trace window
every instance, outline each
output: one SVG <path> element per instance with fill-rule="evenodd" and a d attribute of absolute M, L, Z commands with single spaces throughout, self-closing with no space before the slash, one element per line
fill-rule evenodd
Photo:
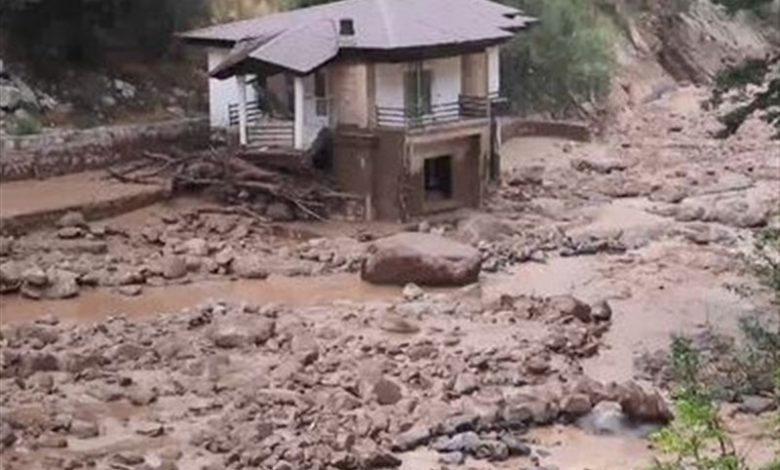
<path fill-rule="evenodd" d="M 452 160 L 451 156 L 440 156 L 442 157 L 429 158 L 424 161 L 424 186 L 426 199 L 430 201 L 449 199 L 452 197 Z"/>
<path fill-rule="evenodd" d="M 314 93 L 316 112 L 316 116 L 327 116 L 328 114 L 327 86 L 326 77 L 324 71 L 320 70 L 315 73 L 314 80 Z"/>
<path fill-rule="evenodd" d="M 432 71 L 423 69 L 422 62 L 418 62 L 411 65 L 410 69 L 405 72 L 404 80 L 405 98 L 405 107 L 407 117 L 418 118 L 432 112 L 431 95 Z"/>

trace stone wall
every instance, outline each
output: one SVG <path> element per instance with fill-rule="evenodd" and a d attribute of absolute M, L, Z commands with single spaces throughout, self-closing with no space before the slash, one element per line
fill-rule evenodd
<path fill-rule="evenodd" d="M 555 137 L 584 142 L 591 141 L 593 137 L 591 129 L 586 123 L 561 121 L 530 120 L 521 118 L 505 117 L 500 119 L 499 126 L 499 142 L 505 142 L 513 138 L 520 137 Z"/>
<path fill-rule="evenodd" d="M 46 177 L 105 167 L 123 160 L 132 158 L 144 150 L 160 150 L 173 145 L 186 148 L 204 147 L 209 142 L 209 125 L 207 117 L 199 117 L 144 124 L 99 127 L 90 129 L 53 131 L 31 136 L 16 136 L 4 135 L 0 136 L 0 180 L 5 181 Z"/>

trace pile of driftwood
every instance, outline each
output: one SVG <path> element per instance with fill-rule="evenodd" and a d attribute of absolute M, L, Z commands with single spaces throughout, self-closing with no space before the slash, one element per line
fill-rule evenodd
<path fill-rule="evenodd" d="M 259 194 L 265 201 L 282 201 L 288 203 L 301 218 L 318 219 L 326 218 L 327 211 L 322 202 L 329 196 L 339 194 L 328 187 L 323 178 L 312 175 L 285 173 L 280 170 L 258 166 L 226 150 L 211 149 L 194 152 L 171 151 L 167 153 L 145 152 L 136 160 L 108 169 L 109 176 L 124 183 L 161 185 L 168 184 L 174 191 L 211 189 L 222 196 L 223 201 L 231 204 L 245 213 L 258 217 L 263 217 L 252 203 Z"/>

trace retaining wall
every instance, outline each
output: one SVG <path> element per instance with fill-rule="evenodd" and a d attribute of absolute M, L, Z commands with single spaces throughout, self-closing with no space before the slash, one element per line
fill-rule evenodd
<path fill-rule="evenodd" d="M 161 150 L 172 145 L 179 147 L 190 148 L 203 147 L 209 143 L 209 124 L 207 116 L 152 123 L 102 127 L 80 130 L 63 130 L 28 136 L 13 136 L 3 135 L 0 139 L 0 180 L 7 181 L 46 177 L 105 167 L 136 156 L 143 150 Z"/>
<path fill-rule="evenodd" d="M 587 124 L 579 122 L 567 121 L 559 121 L 531 120 L 519 118 L 502 118 L 499 125 L 500 133 L 499 138 L 499 142 L 504 142 L 513 138 L 526 136 L 555 137 L 584 142 L 592 141 L 593 135 L 591 129 Z"/>
<path fill-rule="evenodd" d="M 112 217 L 151 205 L 170 197 L 171 189 L 163 186 L 146 191 L 119 197 L 93 201 L 66 207 L 59 207 L 45 210 L 0 217 L 0 235 L 19 235 L 31 230 L 47 225 L 52 226 L 65 214 L 72 211 L 81 212 L 88 221 Z"/>

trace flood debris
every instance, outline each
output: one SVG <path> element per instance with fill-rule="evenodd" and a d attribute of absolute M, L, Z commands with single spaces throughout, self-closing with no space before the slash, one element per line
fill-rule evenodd
<path fill-rule="evenodd" d="M 329 216 L 329 211 L 340 204 L 329 207 L 326 202 L 336 199 L 353 200 L 350 196 L 335 191 L 326 184 L 328 178 L 314 177 L 312 169 L 307 169 L 305 174 L 285 173 L 277 169 L 259 166 L 242 157 L 239 153 L 224 149 L 213 149 L 188 153 L 173 151 L 168 154 L 144 151 L 138 160 L 107 170 L 110 176 L 122 182 L 137 184 L 164 184 L 179 191 L 192 190 L 202 190 L 218 195 L 224 201 L 230 203 L 229 210 L 262 220 L 287 221 L 298 219 L 309 220 L 321 220 Z"/>
<path fill-rule="evenodd" d="M 353 468 L 396 468 L 404 462 L 405 453 L 423 447 L 439 453 L 443 461 L 456 464 L 470 458 L 496 462 L 530 454 L 533 445 L 523 434 L 534 426 L 577 420 L 602 401 L 617 401 L 628 419 L 640 422 L 665 422 L 670 416 L 660 396 L 633 383 L 604 384 L 582 377 L 575 349 L 547 348 L 525 340 L 486 343 L 482 339 L 498 326 L 506 337 L 521 338 L 529 327 L 516 325 L 510 318 L 533 318 L 537 328 L 554 333 L 559 321 L 588 330 L 599 327 L 592 317 L 579 314 L 594 308 L 577 299 L 513 298 L 491 307 L 467 290 L 447 295 L 429 294 L 418 287 L 406 300 L 371 304 L 334 304 L 331 308 L 290 309 L 215 301 L 171 315 L 136 322 L 119 315 L 91 325 L 64 324 L 51 320 L 3 327 L 0 399 L 5 411 L 1 419 L 4 464 L 10 469 L 23 468 L 42 454 L 28 453 L 33 449 L 61 449 L 73 468 L 83 465 L 135 468 L 164 460 L 179 468 Z M 122 438 L 126 451 L 80 455 L 65 451 L 77 443 Z M 388 314 L 420 326 L 402 332 L 384 327 Z M 151 443 L 163 436 L 168 440 L 164 453 Z M 111 408 L 129 406 L 121 419 L 114 417 Z M 496 307 L 507 313 L 496 326 L 493 319 Z M 452 327 L 437 328 L 446 317 Z M 535 364 L 544 356 L 544 368 Z"/>

